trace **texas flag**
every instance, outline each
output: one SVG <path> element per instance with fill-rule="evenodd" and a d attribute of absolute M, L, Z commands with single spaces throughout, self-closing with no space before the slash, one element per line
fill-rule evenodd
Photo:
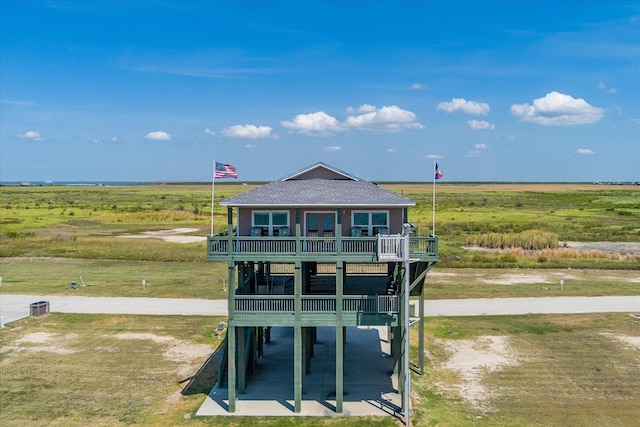
<path fill-rule="evenodd" d="M 442 178 L 443 177 L 443 173 L 440 170 L 437 163 L 435 163 L 435 179 L 437 180 Z"/>

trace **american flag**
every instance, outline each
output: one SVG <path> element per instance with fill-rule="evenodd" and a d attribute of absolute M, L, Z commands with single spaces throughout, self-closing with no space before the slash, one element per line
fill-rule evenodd
<path fill-rule="evenodd" d="M 215 162 L 214 178 L 233 178 L 237 179 L 238 177 L 236 171 L 236 167 L 229 164 L 225 164 L 217 162 Z"/>

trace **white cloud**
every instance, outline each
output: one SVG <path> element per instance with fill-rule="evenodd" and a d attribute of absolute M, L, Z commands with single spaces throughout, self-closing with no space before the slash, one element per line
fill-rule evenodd
<path fill-rule="evenodd" d="M 445 157 L 441 155 L 429 154 L 430 155 L 425 155 L 425 158 L 432 159 L 441 159 Z"/>
<path fill-rule="evenodd" d="M 474 148 L 478 150 L 489 149 L 490 147 L 490 146 L 486 144 L 480 143 L 481 144 L 476 144 L 475 143 Z"/>
<path fill-rule="evenodd" d="M 349 106 L 346 110 L 347 114 L 352 115 L 353 115 L 357 112 L 358 113 L 364 113 L 373 112 L 377 110 L 378 109 L 374 106 L 370 104 L 361 104 L 357 109 L 351 106 Z"/>
<path fill-rule="evenodd" d="M 26 132 L 18 134 L 17 133 L 17 137 L 26 139 L 30 139 L 36 141 L 42 141 L 43 139 L 39 133 L 40 132 L 34 131 L 26 131 Z"/>
<path fill-rule="evenodd" d="M 415 83 L 410 86 L 411 91 L 412 90 L 425 90 L 427 89 L 426 86 L 423 85 L 419 83 Z"/>
<path fill-rule="evenodd" d="M 581 98 L 576 99 L 570 96 L 553 91 L 542 98 L 534 99 L 533 105 L 525 104 L 515 104 L 511 106 L 511 110 L 512 114 L 520 118 L 521 121 L 538 124 L 546 126 L 563 126 L 589 124 L 597 122 L 603 117 L 605 110 L 591 105 Z"/>
<path fill-rule="evenodd" d="M 495 128 L 495 124 L 482 120 L 481 121 L 475 120 L 469 120 L 467 123 L 472 130 L 494 130 Z"/>
<path fill-rule="evenodd" d="M 437 105 L 436 109 L 445 111 L 449 113 L 460 111 L 467 114 L 474 115 L 487 115 L 490 110 L 489 104 L 485 103 L 481 103 L 473 101 L 468 101 L 463 98 L 453 98 L 451 102 L 441 102 Z"/>
<path fill-rule="evenodd" d="M 473 151 L 469 151 L 463 156 L 467 158 L 472 158 L 481 157 L 482 155 L 480 151 L 478 150 L 471 150 Z"/>
<path fill-rule="evenodd" d="M 325 147 L 325 151 L 333 152 L 334 151 L 338 151 L 342 150 L 342 147 L 338 146 L 327 146 L 329 147 Z"/>
<path fill-rule="evenodd" d="M 117 142 L 120 140 L 116 137 L 106 138 L 99 136 L 92 139 L 92 142 L 97 144 L 108 143 L 112 142 L 111 143 Z"/>
<path fill-rule="evenodd" d="M 611 88 L 607 87 L 607 86 L 603 81 L 599 81 L 597 87 L 606 93 L 612 94 L 617 92 L 617 88 L 613 87 Z"/>
<path fill-rule="evenodd" d="M 215 132 L 209 129 L 210 128 L 205 128 L 204 133 L 211 136 L 215 136 Z"/>
<path fill-rule="evenodd" d="M 146 139 L 155 140 L 171 140 L 171 135 L 165 132 L 160 131 L 156 131 L 154 132 L 149 132 L 145 137 Z"/>
<path fill-rule="evenodd" d="M 425 127 L 416 120 L 416 115 L 412 112 L 402 109 L 395 105 L 389 106 L 385 106 L 379 109 L 374 106 L 368 104 L 364 104 L 357 110 L 363 114 L 350 116 L 345 120 L 344 125 L 349 128 L 354 128 L 367 131 L 399 131 L 405 129 L 421 129 Z"/>
<path fill-rule="evenodd" d="M 357 111 L 360 113 L 367 113 L 374 112 L 378 109 L 374 106 L 369 104 L 364 104 L 360 106 Z"/>
<path fill-rule="evenodd" d="M 221 135 L 232 138 L 254 139 L 265 138 L 276 138 L 276 134 L 272 134 L 272 128 L 268 126 L 258 126 L 246 124 L 247 125 L 236 125 L 226 128 L 221 131 Z"/>
<path fill-rule="evenodd" d="M 337 119 L 321 111 L 313 113 L 296 115 L 292 121 L 282 121 L 281 125 L 286 128 L 299 133 L 311 136 L 329 136 L 336 132 L 342 131 L 343 129 Z"/>
<path fill-rule="evenodd" d="M 591 149 L 579 148 L 576 152 L 581 155 L 592 155 L 596 153 L 592 150 Z"/>
<path fill-rule="evenodd" d="M 244 147 L 250 149 L 254 148 L 257 146 L 254 144 L 245 144 Z"/>
<path fill-rule="evenodd" d="M 389 148 L 385 151 L 391 153 L 395 153 L 396 151 L 397 150 L 393 148 Z"/>

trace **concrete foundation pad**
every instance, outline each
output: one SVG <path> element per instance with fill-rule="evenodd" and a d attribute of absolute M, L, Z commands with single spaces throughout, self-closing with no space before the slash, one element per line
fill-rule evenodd
<path fill-rule="evenodd" d="M 317 341 L 314 346 L 314 355 L 311 362 L 311 372 L 305 375 L 301 409 L 297 414 L 294 410 L 293 369 L 293 328 L 272 328 L 271 343 L 265 344 L 264 357 L 258 360 L 256 371 L 247 378 L 246 394 L 237 394 L 235 413 L 228 413 L 228 389 L 215 386 L 198 411 L 196 416 L 388 416 L 401 417 L 401 399 L 397 392 L 396 376 L 392 375 L 394 359 L 390 356 L 386 327 L 347 327 L 345 349 L 343 413 L 336 413 L 336 372 L 335 329 L 330 327 L 317 328 Z"/>

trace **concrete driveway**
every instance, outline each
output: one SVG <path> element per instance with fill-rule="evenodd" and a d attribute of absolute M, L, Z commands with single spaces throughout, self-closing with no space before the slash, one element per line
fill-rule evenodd
<path fill-rule="evenodd" d="M 50 311 L 66 313 L 133 314 L 150 315 L 186 315 L 227 316 L 227 300 L 217 300 L 165 298 L 84 297 L 78 296 L 16 295 L 0 295 L 0 317 L 4 317 L 4 324 L 30 316 L 30 304 L 41 301 L 49 301 Z M 640 296 L 605 296 L 601 297 L 560 297 L 435 300 L 425 301 L 426 316 L 460 316 L 529 314 L 611 312 L 640 312 Z"/>

